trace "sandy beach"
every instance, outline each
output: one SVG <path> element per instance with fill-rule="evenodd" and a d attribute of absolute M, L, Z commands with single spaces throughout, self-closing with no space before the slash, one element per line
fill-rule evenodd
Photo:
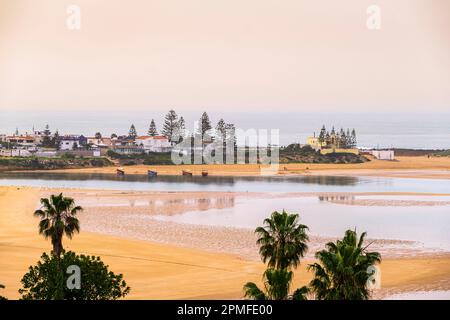
<path fill-rule="evenodd" d="M 374 159 L 368 162 L 356 164 L 280 164 L 278 170 L 268 174 L 293 175 L 335 175 L 358 176 L 398 177 L 409 178 L 440 179 L 450 179 L 450 157 L 435 157 L 415 156 L 407 157 L 397 157 L 395 161 L 386 161 Z M 137 165 L 124 167 L 126 174 L 142 174 L 146 175 L 148 170 L 155 170 L 161 175 L 180 175 L 183 170 L 190 170 L 195 175 L 201 175 L 202 170 L 206 170 L 210 175 L 225 176 L 253 176 L 260 175 L 262 170 L 268 166 L 252 164 L 219 164 L 217 165 L 176 165 L 153 166 Z M 95 173 L 106 173 L 115 174 L 117 167 L 103 167 L 100 168 L 52 170 L 52 172 Z"/>
<path fill-rule="evenodd" d="M 31 215 L 38 206 L 39 198 L 60 191 L 77 199 L 86 209 L 80 216 L 82 232 L 71 240 L 63 239 L 66 249 L 88 254 L 100 255 L 114 272 L 123 273 L 132 290 L 128 299 L 188 299 L 219 298 L 242 299 L 242 285 L 248 281 L 259 282 L 265 266 L 259 261 L 251 230 L 203 227 L 151 220 L 151 213 L 147 210 L 145 215 L 140 212 L 142 205 L 139 201 L 144 201 L 148 210 L 151 199 L 161 201 L 160 205 L 168 215 L 181 213 L 194 207 L 205 210 L 218 206 L 225 207 L 231 205 L 240 195 L 228 193 L 214 193 L 194 192 L 184 193 L 118 192 L 95 190 L 59 190 L 17 187 L 0 187 L 0 205 L 2 209 L 0 217 L 0 282 L 7 286 L 2 293 L 10 298 L 19 298 L 20 277 L 26 272 L 28 266 L 37 262 L 42 252 L 50 250 L 50 243 L 37 233 L 38 220 Z M 450 290 L 450 255 L 444 253 L 422 252 L 417 250 L 407 242 L 399 243 L 378 239 L 373 245 L 383 253 L 382 272 L 382 289 L 374 294 L 376 298 L 399 292 L 421 290 Z M 295 274 L 295 286 L 306 284 L 311 276 L 304 267 L 313 260 L 309 254 Z M 312 236 L 310 246 L 312 252 L 330 239 Z M 391 245 L 400 245 L 404 250 L 391 252 Z M 127 216 L 120 209 L 125 200 Z M 204 201 L 211 198 L 219 198 L 223 201 Z"/>

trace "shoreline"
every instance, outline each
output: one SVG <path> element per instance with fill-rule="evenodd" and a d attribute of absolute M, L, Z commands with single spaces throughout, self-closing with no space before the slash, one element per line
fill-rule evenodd
<path fill-rule="evenodd" d="M 278 170 L 274 171 L 267 171 L 269 166 L 265 165 L 249 164 L 227 164 L 205 165 L 135 165 L 123 167 L 127 175 L 147 175 L 147 170 L 152 170 L 157 171 L 159 175 L 181 175 L 182 170 L 189 170 L 195 175 L 201 175 L 201 172 L 205 170 L 212 176 L 226 176 L 241 177 L 266 175 L 271 176 L 312 176 L 316 175 L 357 176 L 393 177 L 406 178 L 439 179 L 450 179 L 450 157 L 430 157 L 417 156 L 411 157 L 403 156 L 394 161 L 374 160 L 365 163 L 351 164 L 331 164 L 299 163 L 279 164 Z M 116 174 L 116 166 L 105 167 L 70 169 L 17 171 L 18 172 L 36 172 L 67 173 Z"/>

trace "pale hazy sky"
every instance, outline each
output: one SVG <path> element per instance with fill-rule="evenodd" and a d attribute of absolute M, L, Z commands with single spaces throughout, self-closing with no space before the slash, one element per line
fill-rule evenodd
<path fill-rule="evenodd" d="M 444 0 L 193 0 L 0 0 L 0 110 L 97 109 L 131 110 L 138 109 L 167 110 L 170 106 L 178 110 L 221 110 L 328 111 L 450 111 L 450 1 Z M 68 4 L 78 4 L 81 9 L 81 31 L 70 31 L 66 26 Z M 366 9 L 371 3 L 381 7 L 381 30 L 368 30 Z"/>

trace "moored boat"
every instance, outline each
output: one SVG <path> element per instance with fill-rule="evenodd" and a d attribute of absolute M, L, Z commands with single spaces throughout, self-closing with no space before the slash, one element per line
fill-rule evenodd
<path fill-rule="evenodd" d="M 207 170 L 203 170 L 201 173 L 203 177 L 207 177 L 208 175 L 208 171 Z"/>
<path fill-rule="evenodd" d="M 192 172 L 188 170 L 182 170 L 182 175 L 185 176 L 192 176 Z"/>
<path fill-rule="evenodd" d="M 149 170 L 148 171 L 148 176 L 154 177 L 157 176 L 157 171 Z"/>
<path fill-rule="evenodd" d="M 117 168 L 116 171 L 117 175 L 121 176 L 125 175 L 125 172 L 123 168 Z"/>

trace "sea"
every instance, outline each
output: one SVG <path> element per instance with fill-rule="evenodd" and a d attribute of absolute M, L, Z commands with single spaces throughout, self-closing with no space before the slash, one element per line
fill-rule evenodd
<path fill-rule="evenodd" d="M 355 129 L 357 134 L 358 148 L 401 148 L 424 149 L 450 149 L 450 112 L 416 112 L 410 113 L 384 112 L 281 112 L 277 110 L 260 112 L 243 112 L 231 111 L 230 110 L 208 112 L 213 128 L 221 117 L 228 123 L 233 123 L 236 127 L 244 130 L 253 129 L 279 130 L 279 144 L 283 146 L 293 143 L 304 144 L 309 136 L 319 133 L 323 124 L 328 130 L 344 128 Z M 127 108 L 121 110 L 104 111 L 106 110 L 66 110 L 62 109 L 57 111 L 36 110 L 32 111 L 15 111 L 9 110 L 0 112 L 0 134 L 13 134 L 17 128 L 20 133 L 30 132 L 34 129 L 42 130 L 47 123 L 53 131 L 57 129 L 60 134 L 82 134 L 86 136 L 92 136 L 97 132 L 101 132 L 105 137 L 115 133 L 119 135 L 126 134 L 133 123 L 139 135 L 145 135 L 151 120 L 155 119 L 158 130 L 162 128 L 166 111 L 161 111 Z M 191 132 L 195 129 L 195 123 L 200 117 L 203 110 L 177 112 L 185 118 L 187 130 Z"/>

